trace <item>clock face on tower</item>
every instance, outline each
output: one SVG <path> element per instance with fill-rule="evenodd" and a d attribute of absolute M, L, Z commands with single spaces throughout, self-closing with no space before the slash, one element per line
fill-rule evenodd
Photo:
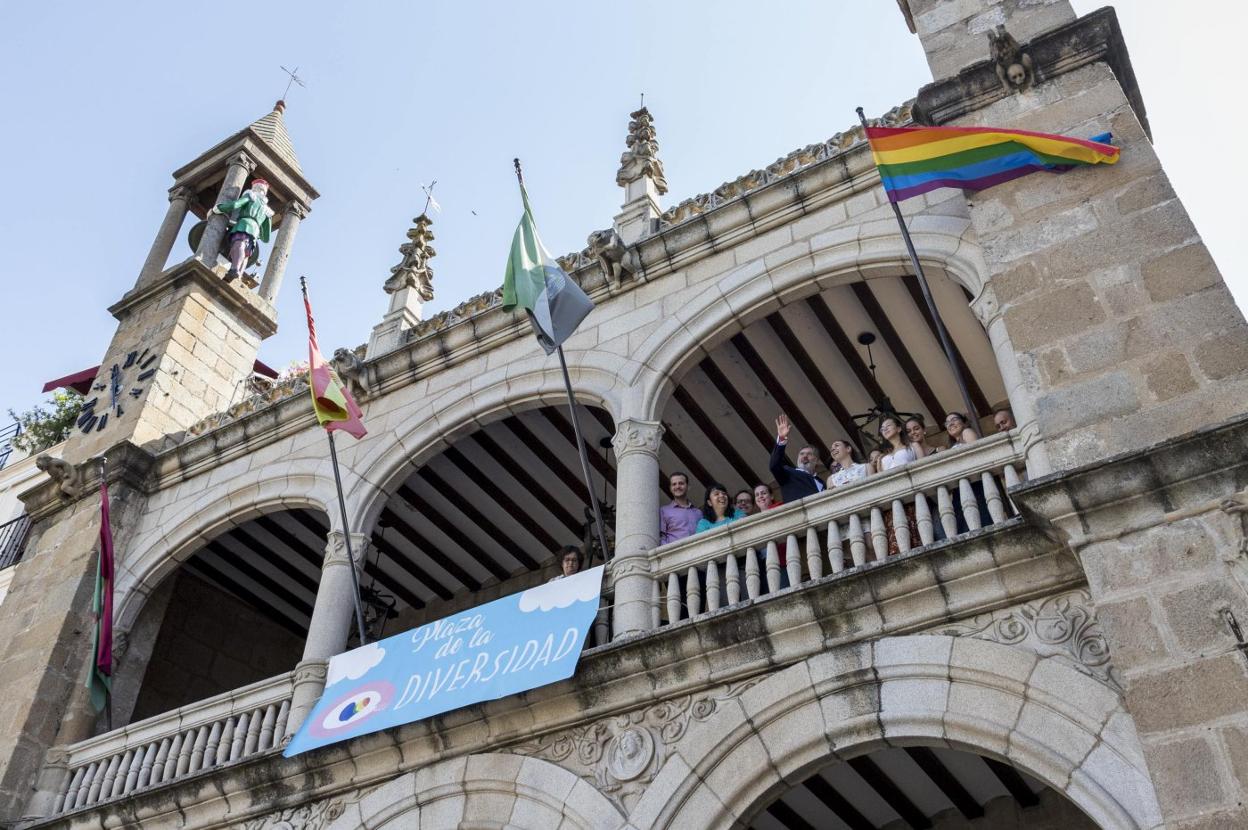
<path fill-rule="evenodd" d="M 107 371 L 101 366 L 91 390 L 96 395 L 84 403 L 76 424 L 83 434 L 103 430 L 111 420 L 123 417 L 128 402 L 140 398 L 157 370 L 153 365 L 159 355 L 150 354 L 150 347 L 140 352 L 136 350 L 129 352 L 122 364 L 114 363 Z"/>

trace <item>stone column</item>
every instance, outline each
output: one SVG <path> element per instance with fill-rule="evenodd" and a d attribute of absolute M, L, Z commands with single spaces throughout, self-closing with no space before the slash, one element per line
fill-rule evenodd
<path fill-rule="evenodd" d="M 278 295 L 291 249 L 301 220 L 307 217 L 309 208 L 296 200 L 291 200 L 285 208 L 281 224 L 269 255 L 268 261 L 259 290 L 260 296 L 272 304 Z"/>
<path fill-rule="evenodd" d="M 182 185 L 171 190 L 169 198 L 169 207 L 139 275 L 138 284 L 143 285 L 155 279 L 163 270 L 185 218 L 194 191 Z"/>
<path fill-rule="evenodd" d="M 1051 464 L 1036 421 L 1034 391 L 1027 387 L 1013 346 L 991 284 L 985 284 L 980 293 L 972 302 L 972 309 L 987 332 L 1016 424 L 1024 445 L 1028 479 L 1034 479 L 1052 472 Z"/>
<path fill-rule="evenodd" d="M 353 591 L 344 535 L 341 531 L 334 530 L 329 533 L 322 571 L 302 659 L 297 667 L 286 733 L 288 737 L 295 733 L 319 698 L 325 684 L 325 668 L 329 658 L 344 651 L 353 625 L 354 608 Z M 365 535 L 351 534 L 351 542 L 356 561 L 357 577 L 366 556 L 369 542 Z"/>
<path fill-rule="evenodd" d="M 247 177 L 256 168 L 256 162 L 245 153 L 239 152 L 230 159 L 224 179 L 215 204 L 234 200 L 242 193 Z M 226 232 L 227 216 L 214 215 L 209 217 L 207 226 L 194 256 L 210 268 L 214 268 Z"/>
<path fill-rule="evenodd" d="M 658 454 L 664 429 L 660 422 L 631 420 L 619 421 L 613 443 L 617 461 L 616 512 L 616 546 L 611 568 L 614 587 L 614 608 L 613 637 L 650 629 L 653 578 L 648 554 L 658 545 L 660 495 Z"/>

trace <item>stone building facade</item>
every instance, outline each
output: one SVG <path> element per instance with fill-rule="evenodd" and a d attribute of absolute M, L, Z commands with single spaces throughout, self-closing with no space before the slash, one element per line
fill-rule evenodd
<path fill-rule="evenodd" d="M 0 823 L 44 827 L 434 828 L 1007 827 L 1248 827 L 1248 416 L 1248 328 L 1159 164 L 1113 10 L 1076 18 L 1066 0 L 899 0 L 903 19 L 926 49 L 934 80 L 883 122 L 1003 126 L 1080 136 L 1112 131 L 1123 157 L 1115 167 L 1027 177 L 980 193 L 937 192 L 905 204 L 916 247 L 969 379 L 982 433 L 995 406 L 1011 407 L 1017 427 L 877 477 L 668 545 L 657 544 L 665 475 L 684 467 L 696 481 L 765 479 L 770 412 L 788 410 L 803 440 L 819 443 L 854 435 L 854 412 L 889 396 L 899 408 L 939 419 L 960 404 L 909 276 L 909 261 L 859 127 L 669 207 L 653 118 L 634 112 L 618 179 L 625 201 L 613 225 L 561 261 L 597 303 L 566 349 L 573 390 L 600 453 L 593 456 L 614 539 L 602 614 L 574 679 L 284 760 L 279 751 L 324 688 L 327 658 L 350 645 L 351 567 L 375 594 L 373 623 L 393 631 L 527 587 L 551 575 L 551 553 L 583 524 L 558 363 L 536 351 L 526 321 L 501 311 L 497 291 L 421 320 L 433 290 L 429 219 L 418 218 L 384 287 L 390 305 L 366 345 L 334 358 L 363 400 L 369 436 L 340 444 L 348 520 L 342 522 L 323 438 L 299 378 L 255 388 L 248 376 L 257 345 L 277 327 L 272 305 L 296 231 L 314 199 L 278 108 L 175 173 L 168 214 L 133 289 L 111 308 L 120 327 L 101 363 L 124 376 L 126 411 L 71 437 L 46 482 L 22 494 L 34 527 L 0 613 Z M 113 729 L 91 711 L 80 679 L 89 652 L 99 476 L 111 487 L 118 563 Z M 257 292 L 221 281 L 223 223 L 205 209 L 236 194 L 254 170 L 271 182 L 277 236 Z M 167 264 L 187 212 L 207 220 L 192 257 Z M 873 353 L 854 346 L 857 331 L 876 334 Z"/>

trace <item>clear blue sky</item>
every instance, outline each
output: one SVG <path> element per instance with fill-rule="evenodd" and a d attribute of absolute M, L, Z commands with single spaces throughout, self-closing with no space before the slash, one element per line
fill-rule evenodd
<path fill-rule="evenodd" d="M 855 104 L 875 115 L 910 97 L 930 76 L 919 45 L 891 0 L 867 2 L 638 2 L 628 3 L 274 3 L 210 7 L 172 3 L 7 3 L 0 7 L 0 92 L 7 128 L 0 133 L 8 191 L 0 206 L 7 244 L 0 259 L 4 393 L 0 411 L 38 403 L 42 382 L 98 363 L 115 327 L 105 308 L 131 287 L 163 214 L 171 171 L 269 110 L 285 85 L 278 65 L 297 66 L 309 86 L 290 92 L 287 123 L 307 176 L 322 194 L 301 229 L 279 303 L 280 333 L 263 344 L 260 357 L 278 368 L 307 355 L 296 278 L 305 273 L 311 282 L 323 348 L 363 343 L 388 304 L 381 287 L 423 199 L 418 184 L 437 178 L 435 291 L 428 315 L 499 285 L 519 206 L 510 159 L 521 156 L 543 236 L 556 255 L 581 248 L 589 231 L 609 226 L 622 198 L 614 180 L 629 114 L 643 90 L 655 119 L 673 204 L 853 125 Z M 1212 179 L 1196 145 L 1215 130 L 1238 141 L 1246 126 L 1234 83 L 1246 13 L 1238 2 L 1134 0 L 1119 10 L 1161 157 L 1243 306 L 1248 305 L 1247 245 L 1239 203 L 1248 183 L 1242 163 Z M 1100 4 L 1075 0 L 1081 14 Z M 232 16 L 247 10 L 236 32 Z"/>

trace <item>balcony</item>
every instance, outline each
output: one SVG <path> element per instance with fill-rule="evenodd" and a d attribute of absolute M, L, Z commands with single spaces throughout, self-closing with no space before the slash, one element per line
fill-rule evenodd
<path fill-rule="evenodd" d="M 0 571 L 17 564 L 21 559 L 31 524 L 30 516 L 23 515 L 0 525 Z"/>
<path fill-rule="evenodd" d="M 287 673 L 150 718 L 67 747 L 68 785 L 55 801 L 55 814 L 83 809 L 198 773 L 278 750 L 284 733 L 292 693 L 293 673 Z"/>
<path fill-rule="evenodd" d="M 902 554 L 1003 521 L 1015 512 L 1003 490 L 1019 483 L 1024 466 L 1021 442 L 1013 433 L 992 436 L 964 447 L 938 453 L 913 464 L 839 488 L 657 548 L 652 555 L 652 572 L 656 574 L 652 607 L 652 627 L 693 618 L 832 574 L 863 570 L 890 557 L 890 526 L 895 554 Z"/>
<path fill-rule="evenodd" d="M 17 436 L 21 434 L 21 427 L 20 423 L 14 422 L 0 430 L 0 469 L 4 468 L 14 449 L 13 441 Z"/>

